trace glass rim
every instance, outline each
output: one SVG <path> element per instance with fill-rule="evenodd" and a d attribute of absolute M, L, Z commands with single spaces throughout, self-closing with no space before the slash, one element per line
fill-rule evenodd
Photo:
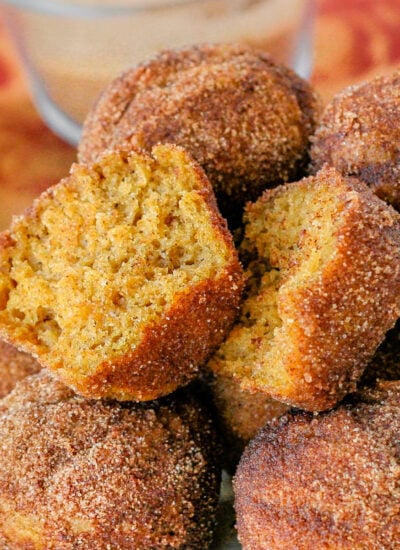
<path fill-rule="evenodd" d="M 198 2 L 200 0 L 158 0 L 149 5 L 143 0 L 134 6 L 121 3 L 117 5 L 100 4 L 96 5 L 84 3 L 80 0 L 74 0 L 70 2 L 67 0 L 0 0 L 0 4 L 26 9 L 30 11 L 43 13 L 49 15 L 84 17 L 99 17 L 124 15 L 149 11 L 155 11 L 164 8 L 190 4 Z"/>

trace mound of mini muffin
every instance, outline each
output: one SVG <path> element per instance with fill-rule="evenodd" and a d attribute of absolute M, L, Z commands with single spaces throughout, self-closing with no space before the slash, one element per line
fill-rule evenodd
<path fill-rule="evenodd" d="M 396 204 L 376 182 L 380 170 L 365 168 L 356 173 L 365 183 L 324 164 L 331 141 L 320 139 L 329 124 L 321 123 L 313 144 L 311 177 L 304 179 L 311 136 L 318 120 L 318 102 L 311 86 L 265 54 L 239 45 L 204 45 L 164 53 L 115 79 L 88 116 L 79 153 L 81 164 L 74 166 L 70 176 L 44 194 L 0 236 L 0 334 L 9 357 L 21 360 L 21 372 L 8 369 L 5 393 L 32 369 L 48 369 L 22 382 L 0 403 L 0 448 L 0 542 L 5 548 L 88 549 L 208 548 L 213 537 L 221 463 L 218 438 L 227 446 L 224 462 L 232 471 L 245 445 L 254 438 L 241 460 L 235 484 L 240 538 L 245 548 L 318 545 L 335 548 L 347 538 L 356 544 L 357 525 L 365 521 L 365 548 L 391 550 L 398 533 L 397 496 L 389 491 L 398 475 L 398 457 L 392 444 L 399 410 L 397 381 L 342 400 L 355 387 L 368 363 L 361 385 L 376 385 L 396 333 L 376 350 L 400 315 L 400 215 L 372 192 Z M 199 385 L 181 389 L 204 371 L 213 370 L 211 386 L 219 419 L 199 394 Z M 247 200 L 239 254 L 246 274 L 216 201 L 233 229 L 238 226 Z M 291 404 L 313 412 L 338 407 L 322 414 L 288 411 Z M 390 101 L 377 101 L 383 112 L 397 96 L 391 87 Z M 295 499 L 286 478 L 303 489 Z M 342 484 L 350 498 L 341 506 Z M 366 463 L 373 465 L 373 472 L 363 475 Z M 344 432 L 343 442 L 335 439 L 337 431 Z M 363 176 L 373 172 L 374 184 Z M 389 377 L 398 379 L 397 365 Z M 293 459 L 297 468 L 285 468 Z"/>

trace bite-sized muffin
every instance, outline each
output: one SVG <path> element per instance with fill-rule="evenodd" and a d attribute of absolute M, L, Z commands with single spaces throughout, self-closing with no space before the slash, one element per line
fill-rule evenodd
<path fill-rule="evenodd" d="M 247 447 L 238 468 L 234 482 L 238 535 L 245 550 L 286 549 L 308 550 L 313 549 L 336 550 L 393 550 L 399 548 L 400 534 L 400 449 L 399 444 L 400 422 L 400 382 L 384 382 L 379 387 L 353 397 L 352 401 L 341 405 L 335 410 L 317 415 L 308 413 L 286 414 L 279 419 L 270 422 Z"/>
<path fill-rule="evenodd" d="M 311 150 L 311 171 L 317 171 L 326 163 L 336 168 L 344 175 L 356 176 L 365 181 L 379 197 L 393 205 L 396 209 L 400 209 L 400 151 L 398 145 L 400 138 L 400 127 L 397 122 L 400 116 L 400 70 L 391 74 L 378 77 L 369 82 L 348 88 L 339 93 L 326 107 L 316 131 Z"/>
<path fill-rule="evenodd" d="M 0 235 L 0 333 L 3 338 L 32 354 L 69 386 L 87 397 L 113 397 L 123 400 L 149 400 L 169 393 L 194 378 L 200 365 L 223 339 L 236 316 L 242 288 L 242 269 L 224 220 L 219 215 L 211 187 L 201 168 L 181 149 L 174 146 L 157 146 L 151 156 L 143 152 L 110 152 L 92 166 L 75 165 L 70 176 L 40 196 L 29 211 L 14 220 L 10 230 Z"/>
<path fill-rule="evenodd" d="M 314 177 L 266 191 L 258 201 L 247 207 L 245 236 L 240 250 L 247 263 L 248 284 L 240 318 L 226 340 L 211 359 L 210 366 L 215 372 L 237 377 L 244 389 L 263 391 L 275 399 L 312 411 L 323 410 L 333 406 L 354 388 L 366 365 L 400 314 L 400 216 L 393 208 L 382 201 L 363 183 L 353 178 L 345 178 L 333 169 L 324 169 Z"/>
<path fill-rule="evenodd" d="M 9 550 L 95 550 L 197 549 L 208 548 L 212 539 L 220 482 L 220 455 L 212 420 L 201 400 L 182 391 L 155 402 L 138 404 L 99 400 L 88 400 L 75 394 L 44 371 L 19 383 L 14 390 L 0 402 L 0 488 L 0 546 Z"/>
<path fill-rule="evenodd" d="M 261 428 L 271 419 L 279 416 L 288 410 L 288 406 L 267 396 L 264 392 L 247 390 L 242 388 L 239 380 L 227 375 L 214 375 L 209 382 L 216 410 L 223 446 L 224 456 L 224 465 L 230 473 L 234 471 L 245 447 Z"/>
<path fill-rule="evenodd" d="M 211 181 L 222 212 L 234 226 L 241 222 L 242 208 L 247 200 L 255 200 L 265 188 L 301 177 L 308 162 L 309 138 L 314 131 L 319 110 L 319 104 L 309 84 L 287 68 L 263 52 L 238 44 L 203 44 L 176 51 L 164 51 L 148 61 L 125 72 L 108 86 L 86 119 L 79 149 L 80 161 L 93 162 L 103 150 L 132 144 L 148 150 L 156 143 L 175 143 L 186 148 L 203 167 Z"/>
<path fill-rule="evenodd" d="M 14 387 L 18 381 L 23 379 L 28 376 L 39 372 L 41 368 L 38 362 L 29 354 L 21 352 L 11 345 L 5 342 L 0 340 L 0 398 L 1 398 L 8 394 Z"/>

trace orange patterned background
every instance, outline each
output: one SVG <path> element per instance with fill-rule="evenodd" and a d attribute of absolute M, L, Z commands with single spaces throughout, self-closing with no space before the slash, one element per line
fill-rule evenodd
<path fill-rule="evenodd" d="M 68 173 L 70 165 L 75 160 L 75 151 L 48 130 L 33 107 L 21 68 L 0 17 L 0 229 L 7 226 L 13 213 L 20 213 L 39 192 Z M 400 0 L 317 0 L 317 9 L 315 31 L 315 60 L 312 81 L 325 101 L 345 86 L 367 79 L 376 74 L 390 71 L 400 63 Z"/>

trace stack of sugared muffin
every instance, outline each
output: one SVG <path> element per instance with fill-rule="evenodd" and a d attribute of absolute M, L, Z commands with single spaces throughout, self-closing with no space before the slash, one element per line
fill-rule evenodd
<path fill-rule="evenodd" d="M 0 541 L 5 549 L 207 549 L 213 540 L 222 465 L 233 471 L 245 445 L 262 429 L 245 451 L 235 477 L 239 538 L 245 548 L 392 548 L 398 532 L 399 457 L 394 439 L 399 419 L 399 394 L 397 381 L 381 388 L 372 374 L 363 376 L 364 391 L 349 398 L 367 365 L 370 372 L 376 350 L 400 316 L 400 215 L 359 178 L 334 166 L 322 153 L 329 125 L 324 118 L 313 139 L 319 116 L 319 103 L 309 84 L 265 54 L 244 46 L 220 44 L 166 52 L 118 77 L 107 89 L 87 117 L 79 150 L 79 161 L 64 180 L 44 193 L 0 237 L 0 334 L 4 341 L 0 366 L 7 381 L 0 404 Z M 355 508 L 338 497 L 341 485 L 354 494 Z M 306 477 L 302 468 L 316 448 L 319 456 Z M 344 440 L 336 444 L 332 435 L 335 424 L 344 431 Z M 337 485 L 328 506 L 321 508 L 331 482 Z M 369 451 L 372 471 L 359 481 Z M 360 524 L 366 528 L 359 547 L 354 533 Z M 359 484 L 372 487 L 370 500 Z M 312 175 L 307 178 L 311 141 Z M 329 463 L 336 474 L 331 479 L 326 471 Z M 307 482 L 300 496 L 296 496 L 303 479 Z"/>

